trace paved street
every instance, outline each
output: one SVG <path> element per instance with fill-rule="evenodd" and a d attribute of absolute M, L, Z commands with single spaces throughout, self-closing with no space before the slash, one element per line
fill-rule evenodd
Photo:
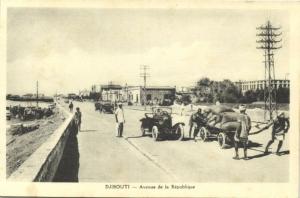
<path fill-rule="evenodd" d="M 119 138 L 115 137 L 115 117 L 111 114 L 102 114 L 95 112 L 93 103 L 89 102 L 79 103 L 75 101 L 75 107 L 80 106 L 82 113 L 82 130 L 78 135 L 79 152 L 80 156 L 79 161 L 79 182 L 284 182 L 288 181 L 289 155 L 277 156 L 273 154 L 265 156 L 261 155 L 268 140 L 269 136 L 266 132 L 249 137 L 253 143 L 247 155 L 254 157 L 247 161 L 242 160 L 236 161 L 232 159 L 234 152 L 233 148 L 227 149 L 220 149 L 215 141 L 205 142 L 199 141 L 195 142 L 191 140 L 181 141 L 168 140 L 164 141 L 154 142 L 150 136 L 140 137 L 139 120 L 145 112 L 137 110 L 125 109 L 125 115 L 126 123 L 124 129 L 125 138 Z M 288 137 L 283 146 L 282 151 L 288 151 Z M 271 146 L 272 152 L 276 149 L 278 141 Z M 240 149 L 240 156 L 242 156 L 242 149 Z M 184 132 L 187 134 L 187 127 Z"/>

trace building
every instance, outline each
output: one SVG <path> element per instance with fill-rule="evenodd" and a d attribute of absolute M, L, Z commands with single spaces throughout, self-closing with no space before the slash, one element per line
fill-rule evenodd
<path fill-rule="evenodd" d="M 90 97 L 96 100 L 113 101 L 113 102 L 122 100 L 122 89 L 123 89 L 121 85 L 113 84 L 111 81 L 110 83 L 103 85 L 93 85 L 91 86 Z M 85 94 L 88 92 L 84 92 Z"/>
<path fill-rule="evenodd" d="M 147 86 L 146 89 L 146 97 L 144 94 L 144 87 L 142 86 L 125 86 L 122 92 L 122 99 L 125 101 L 131 102 L 137 104 L 144 104 L 146 99 L 146 104 L 153 104 L 155 105 L 161 103 L 165 100 L 169 100 L 172 101 L 175 99 L 175 95 L 176 89 L 174 85 L 174 87 L 168 86 Z"/>
<path fill-rule="evenodd" d="M 258 80 L 254 81 L 239 81 L 234 83 L 239 87 L 239 88 L 242 92 L 243 93 L 250 90 L 259 90 L 264 89 L 264 87 L 268 85 L 268 81 L 262 80 Z M 290 88 L 290 80 L 285 79 L 285 80 L 280 79 L 276 79 L 271 81 L 271 85 L 275 87 L 277 89 L 281 87 L 282 88 Z"/>
<path fill-rule="evenodd" d="M 101 91 L 101 85 L 92 85 L 91 89 L 91 93 L 100 93 Z"/>
<path fill-rule="evenodd" d="M 194 93 L 195 88 L 194 86 L 191 86 L 187 87 L 176 87 L 176 94 L 185 95 L 190 95 Z"/>
<path fill-rule="evenodd" d="M 90 96 L 90 92 L 86 89 L 82 90 L 80 90 L 78 95 L 82 98 L 86 98 Z"/>
<path fill-rule="evenodd" d="M 113 101 L 113 102 L 117 101 L 121 101 L 122 99 L 122 87 L 121 85 L 111 84 L 113 83 L 106 85 L 101 85 L 101 92 L 100 90 L 101 95 L 101 99 L 105 101 Z"/>

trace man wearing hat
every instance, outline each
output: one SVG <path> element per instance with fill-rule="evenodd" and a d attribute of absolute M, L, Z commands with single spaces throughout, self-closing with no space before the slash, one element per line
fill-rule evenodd
<path fill-rule="evenodd" d="M 249 132 L 251 128 L 251 121 L 250 117 L 246 114 L 246 106 L 244 105 L 240 105 L 239 107 L 240 115 L 238 121 L 240 123 L 239 127 L 236 131 L 234 137 L 235 156 L 232 158 L 238 160 L 239 158 L 238 150 L 239 146 L 239 143 L 242 143 L 244 150 L 244 160 L 248 160 L 249 159 L 247 155 L 247 148 L 248 138 Z"/>
<path fill-rule="evenodd" d="M 268 152 L 269 147 L 273 144 L 274 140 L 278 140 L 279 141 L 276 153 L 276 155 L 280 155 L 280 152 L 279 152 L 282 146 L 284 138 L 285 138 L 285 133 L 289 130 L 290 124 L 288 118 L 286 118 L 283 112 L 279 114 L 274 121 L 270 121 L 272 122 L 267 126 L 264 128 L 266 129 L 273 125 L 272 130 L 272 134 L 271 139 L 268 143 L 265 149 L 265 154 L 269 153 Z"/>
<path fill-rule="evenodd" d="M 116 105 L 118 106 L 116 110 L 115 110 L 116 126 L 117 130 L 116 128 L 116 137 L 122 137 L 124 125 L 125 121 L 124 114 L 123 110 L 122 105 L 123 104 L 119 103 Z"/>

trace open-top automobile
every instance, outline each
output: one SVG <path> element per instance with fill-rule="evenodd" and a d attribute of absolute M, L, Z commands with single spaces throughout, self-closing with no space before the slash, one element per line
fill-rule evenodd
<path fill-rule="evenodd" d="M 156 141 L 164 139 L 172 139 L 183 140 L 184 136 L 184 125 L 185 125 L 181 118 L 181 116 L 172 113 L 172 108 L 168 107 L 152 107 L 152 112 L 150 113 L 145 113 L 145 117 L 140 120 L 141 122 L 141 135 L 143 136 L 147 133 L 151 133 L 153 138 L 155 142 Z"/>

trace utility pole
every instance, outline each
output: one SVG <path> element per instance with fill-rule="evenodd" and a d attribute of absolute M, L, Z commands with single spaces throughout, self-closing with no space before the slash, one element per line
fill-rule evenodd
<path fill-rule="evenodd" d="M 283 33 L 278 33 L 278 30 L 282 29 L 279 27 L 273 27 L 269 20 L 267 23 L 257 28 L 256 28 L 259 32 L 255 35 L 260 39 L 256 41 L 259 45 L 256 49 L 262 49 L 264 52 L 264 62 L 265 68 L 264 91 L 264 97 L 265 109 L 264 116 L 265 120 L 273 120 L 274 112 L 277 116 L 276 92 L 277 90 L 275 78 L 274 53 L 274 51 L 282 47 L 277 45 L 283 40 L 281 38 L 279 41 L 278 37 Z M 268 113 L 268 118 L 267 116 Z"/>
<path fill-rule="evenodd" d="M 38 85 L 39 87 L 38 82 L 37 80 L 36 87 L 36 97 L 37 107 L 37 109 L 39 105 L 38 98 L 39 100 L 38 95 Z"/>
<path fill-rule="evenodd" d="M 140 77 L 142 77 L 144 81 L 143 96 L 143 103 L 145 111 L 146 109 L 146 89 L 147 77 L 151 77 L 150 76 L 149 72 L 146 71 L 150 69 L 151 68 L 147 65 L 141 65 L 140 70 L 141 70 Z"/>

